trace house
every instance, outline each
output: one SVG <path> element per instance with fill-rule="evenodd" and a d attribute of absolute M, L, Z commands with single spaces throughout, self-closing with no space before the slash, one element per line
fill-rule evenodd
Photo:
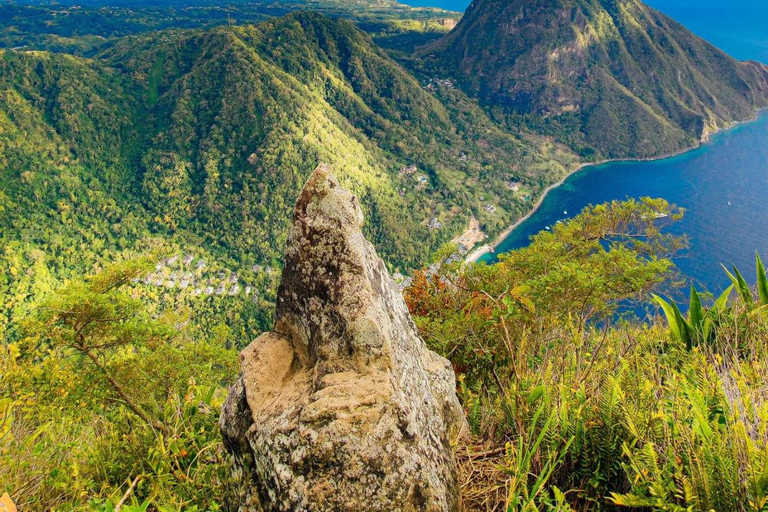
<path fill-rule="evenodd" d="M 194 260 L 194 256 L 190 254 L 187 254 L 182 260 L 184 264 L 184 265 L 188 265 Z"/>
<path fill-rule="evenodd" d="M 230 289 L 228 293 L 230 296 L 234 296 L 240 293 L 240 287 L 238 284 L 234 284 Z"/>
<path fill-rule="evenodd" d="M 495 205 L 489 203 L 484 206 L 483 209 L 489 213 L 491 213 L 491 214 L 495 213 L 497 209 Z"/>
<path fill-rule="evenodd" d="M 454 253 L 445 260 L 446 265 L 447 264 L 451 264 L 456 262 L 460 262 L 462 259 L 462 255 L 457 252 L 455 253 Z"/>
<path fill-rule="evenodd" d="M 204 259 L 200 258 L 202 259 L 199 259 L 196 265 L 196 269 L 200 270 L 206 267 L 206 263 Z"/>
<path fill-rule="evenodd" d="M 216 289 L 215 293 L 218 295 L 223 295 L 226 291 L 226 285 L 223 281 Z"/>
<path fill-rule="evenodd" d="M 442 225 L 440 221 L 436 218 L 432 218 L 427 224 L 428 228 L 432 230 L 436 230 L 442 228 Z"/>
<path fill-rule="evenodd" d="M 405 176 L 413 174 L 418 170 L 416 165 L 409 165 L 411 166 L 401 168 L 399 172 L 400 175 Z"/>
<path fill-rule="evenodd" d="M 509 181 L 505 183 L 506 188 L 514 192 L 519 192 L 520 188 L 520 183 L 513 181 Z"/>

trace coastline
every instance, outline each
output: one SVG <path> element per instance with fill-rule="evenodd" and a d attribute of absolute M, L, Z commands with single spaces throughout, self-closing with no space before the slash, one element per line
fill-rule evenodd
<path fill-rule="evenodd" d="M 465 263 L 475 263 L 486 254 L 494 252 L 500 243 L 504 240 L 519 226 L 537 212 L 550 192 L 560 186 L 570 177 L 586 168 L 604 165 L 609 163 L 628 162 L 652 162 L 683 155 L 692 151 L 697 150 L 711 142 L 712 137 L 731 130 L 739 126 L 757 121 L 761 114 L 768 111 L 768 106 L 756 110 L 754 116 L 748 120 L 733 122 L 728 126 L 712 132 L 703 134 L 697 145 L 677 152 L 655 157 L 607 159 L 594 162 L 585 162 L 580 164 L 572 170 L 567 172 L 561 180 L 547 187 L 539 197 L 530 211 L 503 231 L 489 244 L 482 245 L 467 255 L 465 259 Z"/>

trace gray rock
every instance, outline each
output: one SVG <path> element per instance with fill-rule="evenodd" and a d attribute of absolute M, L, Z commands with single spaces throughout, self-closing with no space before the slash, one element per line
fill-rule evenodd
<path fill-rule="evenodd" d="M 361 234 L 362 214 L 357 198 L 339 186 L 329 167 L 322 165 L 313 172 L 296 205 L 278 297 L 275 332 L 263 334 L 241 353 L 241 376 L 231 389 L 219 422 L 232 463 L 230 478 L 227 483 L 228 510 L 277 512 L 290 511 L 457 511 L 460 504 L 455 462 L 451 445 L 466 431 L 466 421 L 455 393 L 455 376 L 448 361 L 427 349 L 417 332 L 399 290 L 371 245 Z"/>

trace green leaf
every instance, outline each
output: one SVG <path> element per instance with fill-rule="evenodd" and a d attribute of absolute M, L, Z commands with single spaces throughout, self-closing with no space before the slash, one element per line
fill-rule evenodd
<path fill-rule="evenodd" d="M 757 284 L 760 300 L 761 305 L 768 305 L 768 278 L 766 277 L 766 273 L 765 268 L 761 260 L 759 253 L 756 253 Z"/>
<path fill-rule="evenodd" d="M 528 397 L 528 404 L 532 404 L 538 400 L 545 392 L 545 387 L 542 383 L 533 389 L 530 393 Z"/>
<path fill-rule="evenodd" d="M 695 330 L 700 332 L 704 316 L 703 310 L 700 297 L 694 286 L 691 284 L 690 293 L 689 322 Z"/>
<path fill-rule="evenodd" d="M 732 265 L 733 274 L 724 268 L 727 274 L 738 290 L 744 302 L 749 305 L 753 305 L 753 299 L 748 285 L 736 267 Z"/>
<path fill-rule="evenodd" d="M 680 330 L 680 338 L 685 344 L 687 349 L 691 349 L 693 345 L 693 341 L 695 336 L 695 332 L 694 328 L 689 321 L 684 318 L 678 306 L 674 303 L 672 303 L 674 308 L 676 317 Z"/>
<path fill-rule="evenodd" d="M 687 348 L 691 349 L 691 333 L 693 329 L 691 325 L 682 315 L 678 306 L 673 302 L 669 302 L 654 294 L 653 299 L 659 304 L 663 311 L 667 320 L 671 333 L 673 337 L 680 340 L 685 343 Z"/>
<path fill-rule="evenodd" d="M 677 317 L 674 309 L 671 304 L 659 296 L 654 294 L 653 298 L 659 305 L 664 313 L 670 329 L 670 331 L 674 337 L 679 337 L 680 329 L 677 321 Z"/>
<path fill-rule="evenodd" d="M 709 314 L 714 317 L 715 316 L 719 316 L 719 314 L 726 308 L 728 299 L 734 288 L 733 284 L 722 293 L 714 303 L 712 307 L 709 311 Z"/>

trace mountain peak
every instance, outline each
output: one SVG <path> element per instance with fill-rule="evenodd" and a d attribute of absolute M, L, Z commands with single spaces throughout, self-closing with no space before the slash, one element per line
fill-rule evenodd
<path fill-rule="evenodd" d="M 474 0 L 461 22 L 450 34 L 421 53 L 435 68 L 456 77 L 461 87 L 487 105 L 501 108 L 509 114 L 526 116 L 532 126 L 560 138 L 585 154 L 592 152 L 605 157 L 654 156 L 677 152 L 695 145 L 710 132 L 751 117 L 757 108 L 768 105 L 768 68 L 760 64 L 738 62 L 665 15 L 636 0 Z"/>

